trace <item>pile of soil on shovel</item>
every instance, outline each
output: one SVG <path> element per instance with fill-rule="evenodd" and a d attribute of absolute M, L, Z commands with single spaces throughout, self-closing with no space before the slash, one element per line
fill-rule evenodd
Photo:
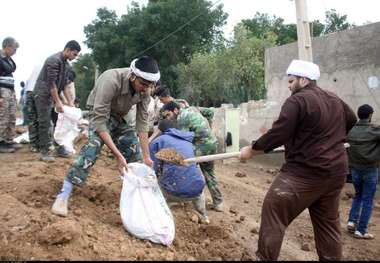
<path fill-rule="evenodd" d="M 155 156 L 156 158 L 165 162 L 181 165 L 186 165 L 186 163 L 184 161 L 184 157 L 173 148 L 165 148 L 156 153 Z"/>

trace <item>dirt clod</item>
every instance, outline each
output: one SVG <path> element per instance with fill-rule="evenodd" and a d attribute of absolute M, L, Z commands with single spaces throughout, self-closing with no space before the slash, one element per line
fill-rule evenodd
<path fill-rule="evenodd" d="M 301 247 L 301 250 L 306 251 L 311 251 L 311 245 L 308 243 L 303 243 Z"/>
<path fill-rule="evenodd" d="M 242 172 L 237 172 L 235 175 L 235 177 L 241 178 L 246 177 L 247 177 L 246 173 Z"/>
<path fill-rule="evenodd" d="M 76 222 L 64 220 L 66 221 L 61 221 L 53 224 L 49 226 L 42 230 L 43 231 L 39 234 L 38 239 L 39 243 L 43 244 L 54 245 L 63 244 L 71 242 L 80 236 L 80 232 L 79 231 L 80 227 L 75 223 Z"/>
<path fill-rule="evenodd" d="M 232 206 L 231 208 L 230 206 L 229 212 L 236 215 L 238 214 L 238 210 L 237 207 Z"/>

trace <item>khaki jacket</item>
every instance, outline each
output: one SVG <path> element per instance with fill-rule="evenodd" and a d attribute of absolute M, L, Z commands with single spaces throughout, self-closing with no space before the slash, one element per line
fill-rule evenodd
<path fill-rule="evenodd" d="M 136 132 L 149 132 L 148 123 L 148 107 L 150 100 L 150 90 L 143 94 L 143 93 L 134 92 L 133 88 L 130 84 L 129 77 L 131 73 L 130 68 L 119 68 L 108 70 L 101 74 L 97 80 L 94 87 L 89 96 L 86 104 L 91 108 L 93 112 L 91 120 L 98 132 L 104 131 L 108 131 L 106 123 L 111 115 L 121 119 L 129 112 L 133 105 L 136 105 Z"/>

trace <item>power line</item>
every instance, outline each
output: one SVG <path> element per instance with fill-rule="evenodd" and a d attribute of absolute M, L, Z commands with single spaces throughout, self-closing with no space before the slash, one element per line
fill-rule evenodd
<path fill-rule="evenodd" d="M 201 13 L 192 18 L 187 22 L 179 27 L 177 29 L 170 33 L 165 37 L 155 43 L 149 47 L 142 51 L 137 54 L 138 55 L 136 55 L 132 57 L 137 57 L 154 47 L 156 46 L 170 37 L 181 30 L 186 26 L 188 25 L 195 20 L 201 16 L 205 14 L 203 13 Z M 210 9 L 223 0 L 217 0 L 216 2 L 211 5 L 208 9 Z"/>

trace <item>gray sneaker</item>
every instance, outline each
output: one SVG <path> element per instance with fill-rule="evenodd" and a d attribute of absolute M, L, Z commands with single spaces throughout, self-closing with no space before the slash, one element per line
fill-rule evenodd
<path fill-rule="evenodd" d="M 57 197 L 51 209 L 51 211 L 53 214 L 65 217 L 67 217 L 68 213 L 68 200 L 66 199 L 62 199 Z"/>
<path fill-rule="evenodd" d="M 54 162 L 55 160 L 55 158 L 48 152 L 42 152 L 41 155 L 40 160 L 46 162 Z"/>

